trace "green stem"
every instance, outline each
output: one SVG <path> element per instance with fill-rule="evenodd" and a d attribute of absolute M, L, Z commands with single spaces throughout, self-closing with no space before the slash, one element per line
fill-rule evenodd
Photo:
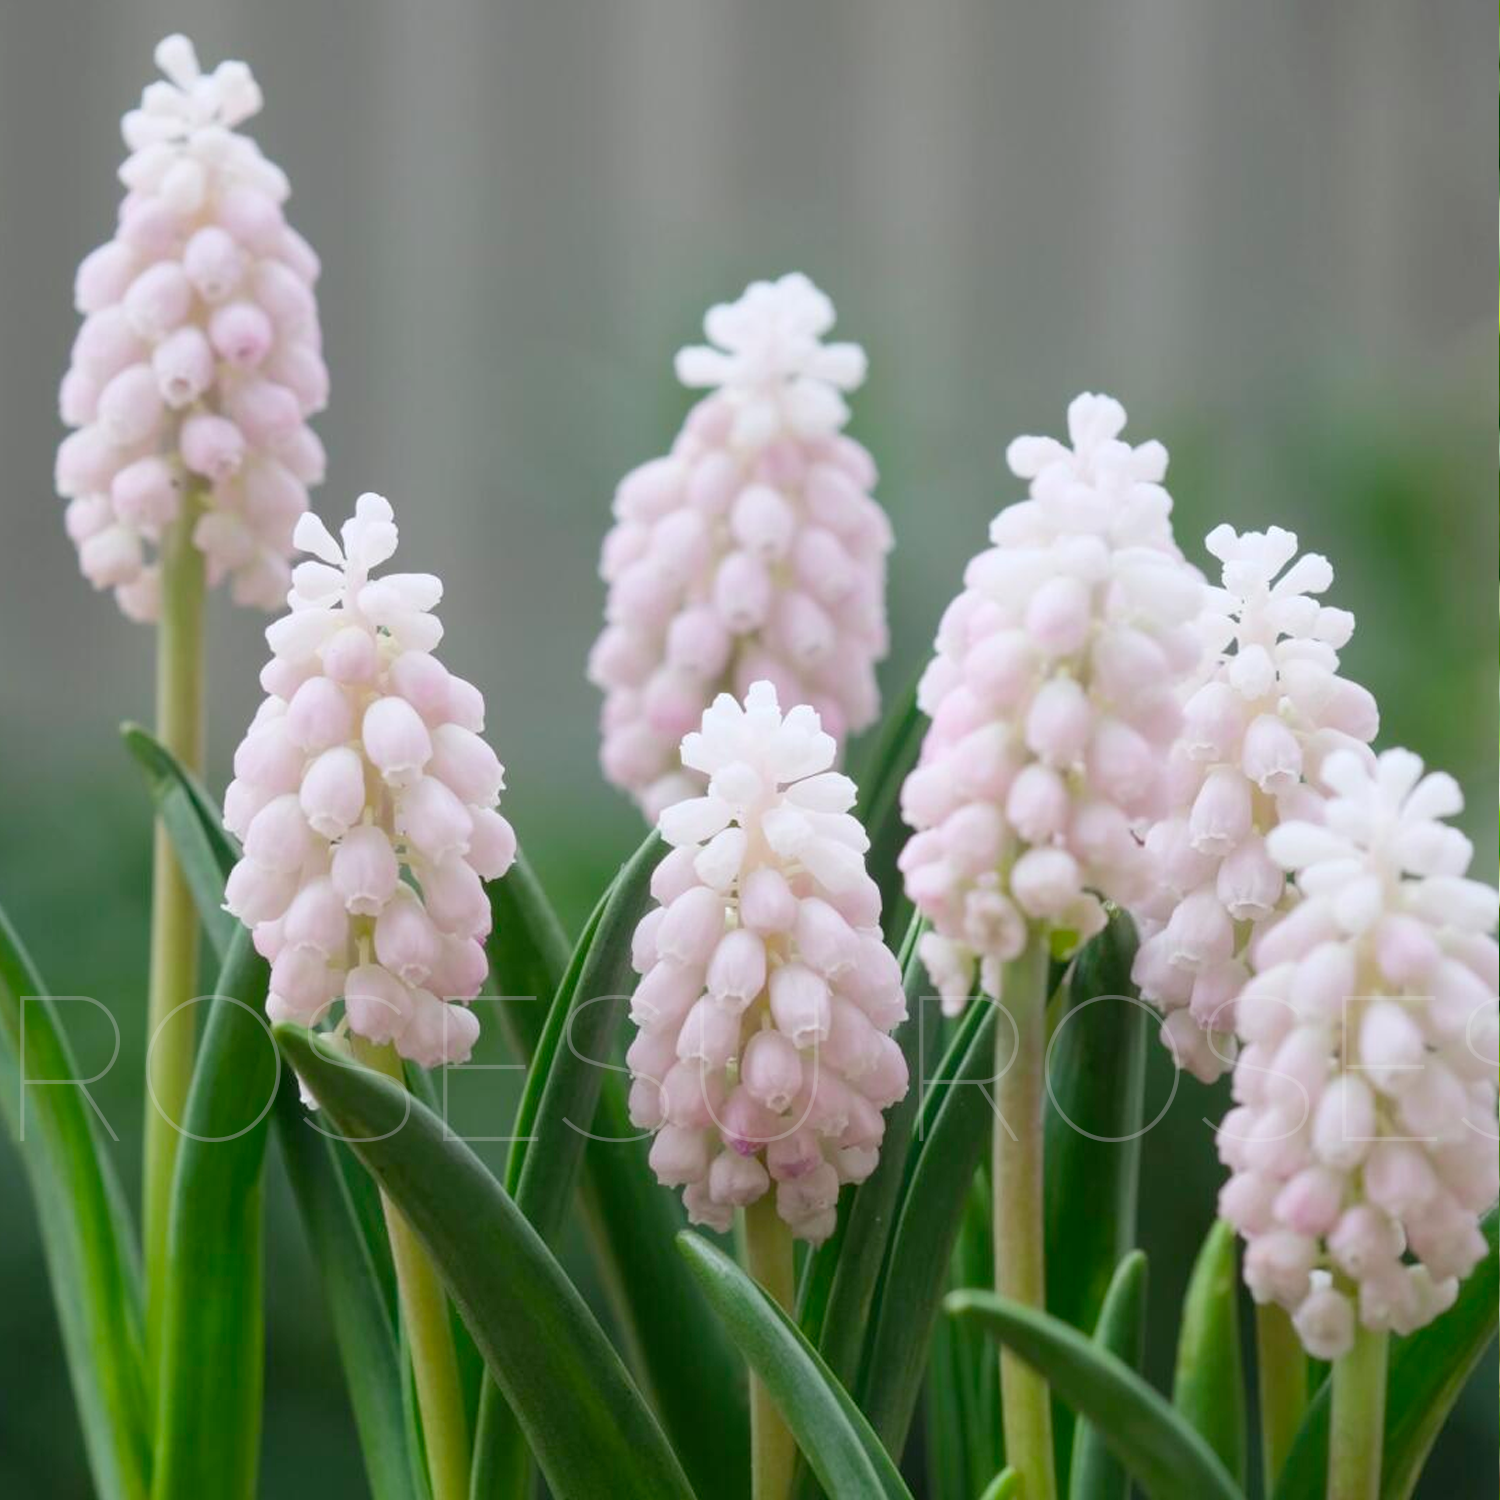
<path fill-rule="evenodd" d="M 744 1247 L 747 1271 L 786 1312 L 792 1312 L 796 1296 L 794 1258 L 790 1230 L 777 1213 L 774 1193 L 768 1192 L 744 1210 Z M 752 1500 L 785 1500 L 790 1493 L 797 1461 L 797 1446 L 764 1385 L 751 1376 Z"/>
<path fill-rule="evenodd" d="M 1378 1500 L 1384 1435 L 1389 1335 L 1386 1331 L 1373 1332 L 1356 1323 L 1354 1344 L 1351 1351 L 1333 1364 L 1328 1500 Z"/>
<path fill-rule="evenodd" d="M 463 1397 L 446 1293 L 421 1242 L 390 1198 L 382 1191 L 382 1202 L 397 1280 L 402 1315 L 411 1357 L 433 1500 L 468 1500 L 471 1456 Z M 354 1037 L 355 1054 L 361 1062 L 404 1085 L 404 1074 L 397 1053 L 389 1046 L 375 1047 Z"/>
<path fill-rule="evenodd" d="M 1003 1016 L 996 1028 L 997 1117 L 993 1129 L 993 1181 L 995 1286 L 1000 1295 L 1045 1312 L 1044 1195 L 1043 1156 L 1045 1081 L 1047 942 L 1045 933 L 1034 933 L 1022 955 L 1004 968 L 1001 1003 L 1014 1025 L 1014 1052 L 1010 1038 L 1012 1029 Z M 1019 1475 L 1025 1500 L 1056 1500 L 1050 1393 L 1046 1381 L 1021 1359 L 1003 1348 L 1000 1355 L 1001 1401 L 1007 1465 Z"/>
<path fill-rule="evenodd" d="M 1269 1497 L 1273 1493 L 1304 1416 L 1308 1400 L 1308 1359 L 1288 1313 L 1274 1302 L 1256 1306 L 1257 1377 L 1260 1415 L 1263 1493 Z"/>
<path fill-rule="evenodd" d="M 147 1036 L 149 1045 L 143 1172 L 143 1237 L 147 1279 L 149 1370 L 155 1370 L 165 1278 L 168 1274 L 167 1245 L 172 1181 L 193 1068 L 195 1027 L 191 1010 L 176 1014 L 197 996 L 199 923 L 194 902 L 163 822 L 156 820 L 154 839 Z M 203 611 L 205 588 L 204 559 L 191 538 L 200 508 L 194 496 L 187 494 L 180 515 L 162 538 L 160 615 L 157 634 L 157 737 L 189 771 L 201 771 L 204 740 L 203 686 L 204 680 Z"/>

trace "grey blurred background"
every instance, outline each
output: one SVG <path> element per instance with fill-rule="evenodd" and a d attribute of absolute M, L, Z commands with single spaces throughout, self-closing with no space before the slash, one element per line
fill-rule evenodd
<path fill-rule="evenodd" d="M 492 735 L 511 772 L 505 807 L 566 918 L 575 922 L 641 829 L 595 771 L 595 697 L 581 671 L 602 601 L 593 566 L 615 478 L 666 447 L 689 400 L 670 378 L 673 350 L 696 337 L 703 309 L 755 278 L 800 268 L 827 289 L 871 362 L 853 428 L 875 453 L 896 532 L 888 693 L 906 684 L 996 505 L 1018 494 L 1000 459 L 1013 433 L 1057 430 L 1077 389 L 1107 389 L 1127 402 L 1134 434 L 1165 439 L 1186 551 L 1216 522 L 1289 524 L 1337 567 L 1336 601 L 1361 617 L 1346 665 L 1383 700 L 1386 742 L 1408 744 L 1464 781 L 1481 874 L 1495 874 L 1495 410 L 1495 15 L 1487 0 L 1054 0 L 161 0 L 0 0 L 0 871 L 0 894 L 57 992 L 97 994 L 129 1017 L 142 1009 L 149 813 L 114 732 L 122 718 L 149 718 L 152 640 L 80 581 L 51 486 L 58 382 L 74 330 L 72 270 L 114 223 L 119 114 L 136 102 L 161 34 L 187 29 L 210 64 L 229 54 L 251 62 L 268 100 L 252 131 L 294 182 L 289 214 L 323 256 L 321 307 L 334 396 L 319 426 L 332 462 L 314 504 L 334 521 L 369 487 L 397 504 L 406 565 L 444 575 L 447 659 L 489 695 Z M 0 1494 L 51 1500 L 87 1494 L 30 1211 L 10 1148 L 0 1149 Z M 363 1487 L 312 1270 L 278 1175 L 272 1192 L 266 1494 L 357 1495 Z M 1172 1313 L 1220 1176 L 1203 1118 L 1223 1108 L 1189 1081 L 1146 1148 L 1145 1242 L 1153 1258 L 1152 1371 L 1170 1375 Z M 210 781 L 222 788 L 229 754 L 257 700 L 262 621 L 214 601 Z M 1469 1494 L 1495 1469 L 1493 1358 L 1444 1440 L 1424 1493 Z M 116 1115 L 122 1172 L 135 1184 L 137 1040 L 97 1096 Z M 489 1128 L 503 1131 L 504 1097 L 469 1097 Z M 81 1035 L 78 1050 L 103 1064 L 110 1038 Z"/>

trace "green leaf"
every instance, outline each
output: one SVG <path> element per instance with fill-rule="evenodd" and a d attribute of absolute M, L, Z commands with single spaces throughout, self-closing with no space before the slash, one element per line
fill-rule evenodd
<path fill-rule="evenodd" d="M 755 1375 L 766 1388 L 820 1483 L 831 1497 L 911 1497 L 893 1462 L 857 1407 L 791 1319 L 728 1256 L 700 1236 L 684 1230 L 676 1239 L 679 1249 Z"/>
<path fill-rule="evenodd" d="M 1021 1485 L 1020 1476 L 1007 1467 L 996 1475 L 980 1496 L 980 1500 L 1021 1500 Z"/>
<path fill-rule="evenodd" d="M 543 1038 L 532 1062 L 527 1091 L 517 1123 L 521 1159 L 512 1189 L 518 1205 L 545 1241 L 553 1239 L 571 1200 L 578 1170 L 608 1064 L 611 1047 L 637 979 L 630 961 L 634 930 L 651 903 L 650 880 L 667 847 L 654 831 L 617 875 L 591 928 L 584 937 L 552 1004 Z M 530 1081 L 540 1080 L 535 1094 Z"/>
<path fill-rule="evenodd" d="M 1197 1257 L 1182 1308 L 1172 1400 L 1177 1410 L 1204 1438 L 1239 1484 L 1244 1485 L 1246 1454 L 1246 1423 L 1235 1230 L 1221 1219 L 1210 1228 Z"/>
<path fill-rule="evenodd" d="M 1146 1324 L 1147 1265 L 1145 1254 L 1136 1249 L 1122 1259 L 1108 1288 L 1093 1337 L 1095 1345 L 1124 1361 L 1133 1370 L 1139 1373 L 1144 1359 Z M 1111 1453 L 1097 1429 L 1089 1421 L 1080 1421 L 1074 1426 L 1072 1457 L 1069 1472 L 1069 1500 L 1127 1500 L 1130 1488 L 1128 1475 Z"/>
<path fill-rule="evenodd" d="M 570 958 L 568 940 L 562 926 L 523 853 L 519 854 L 506 876 L 487 885 L 493 922 L 487 944 L 494 993 L 504 1001 L 499 1008 L 502 1026 L 514 1056 L 528 1061 L 535 1051 L 543 1031 L 550 1002 L 558 990 Z"/>
<path fill-rule="evenodd" d="M 1148 1015 L 1129 980 L 1136 947 L 1135 926 L 1127 914 L 1115 911 L 1106 928 L 1082 948 L 1070 970 L 1064 992 L 1066 1003 L 1052 1032 L 1046 1061 L 1049 1098 L 1045 1129 L 1048 1312 L 1080 1331 L 1093 1330 L 1119 1261 L 1135 1242 Z"/>
<path fill-rule="evenodd" d="M 315 1093 L 324 1111 L 421 1238 L 523 1431 L 556 1500 L 591 1500 L 601 1496 L 689 1500 L 693 1492 L 662 1432 L 583 1299 L 516 1206 L 468 1147 L 449 1136 L 443 1121 L 390 1080 L 323 1052 L 305 1030 L 283 1025 L 275 1032 L 283 1050 Z"/>
<path fill-rule="evenodd" d="M 71 1052 L 58 1001 L 49 999 L 7 917 L 0 910 L 0 1104 L 29 1180 L 91 1472 L 100 1500 L 145 1500 L 149 1485 L 149 1429 L 143 1347 L 140 1280 L 133 1231 L 104 1136 L 108 1127 L 89 1096 Z"/>
<path fill-rule="evenodd" d="M 356 1166 L 347 1176 L 338 1158 L 348 1156 L 348 1148 L 332 1141 L 302 1107 L 290 1068 L 281 1080 L 274 1119 L 278 1137 L 338 1345 L 373 1500 L 422 1500 L 408 1439 L 403 1393 L 403 1361 L 393 1317 L 387 1248 L 376 1193 L 370 1192 L 376 1215 L 374 1226 L 364 1226 L 351 1192 L 351 1179 L 368 1186 L 372 1179 Z M 376 1252 L 383 1253 L 387 1263 L 383 1275 Z M 379 1235 L 378 1244 L 371 1244 L 370 1227 Z"/>
<path fill-rule="evenodd" d="M 924 925 L 920 918 L 913 918 L 900 950 L 908 1015 L 896 1034 L 905 1055 L 912 1082 L 904 1099 L 887 1112 L 885 1137 L 877 1170 L 841 1205 L 838 1233 L 809 1256 L 800 1296 L 798 1323 L 834 1374 L 846 1387 L 857 1378 L 871 1307 L 896 1214 L 912 1142 L 912 1128 L 921 1098 L 920 1070 L 936 1028 L 933 1015 L 924 1015 L 922 1002 L 930 987 L 924 967 L 915 953 Z"/>
<path fill-rule="evenodd" d="M 971 1182 L 989 1140 L 993 1114 L 988 1084 L 994 1075 L 995 1007 L 978 1001 L 969 1006 L 938 1069 L 937 1080 L 918 1103 L 917 1152 L 909 1168 L 886 1263 L 872 1313 L 872 1326 L 858 1391 L 859 1404 L 889 1452 L 902 1451 L 922 1382 L 928 1347 Z"/>
<path fill-rule="evenodd" d="M 254 1497 L 260 1432 L 263 1367 L 262 1177 L 269 1119 L 279 1081 L 280 1059 L 262 1015 L 270 971 L 243 929 L 236 937 L 219 978 L 194 1072 L 173 1181 L 169 1223 L 167 1294 L 161 1313 L 161 1367 L 158 1374 L 153 1500 L 193 1500 L 204 1495 Z"/>
<path fill-rule="evenodd" d="M 225 880 L 238 856 L 238 849 L 222 826 L 222 815 L 202 787 L 167 748 L 140 726 L 128 723 L 120 730 L 127 749 L 145 774 L 159 816 L 166 829 L 216 956 L 223 962 L 240 924 L 222 908 Z"/>
<path fill-rule="evenodd" d="M 861 760 L 858 797 L 855 813 L 871 840 L 865 867 L 880 889 L 882 901 L 882 923 L 888 942 L 904 931 L 911 914 L 896 861 L 909 835 L 900 817 L 900 792 L 906 777 L 917 761 L 928 721 L 917 705 L 915 683 L 900 699 L 882 723 L 866 757 Z"/>
<path fill-rule="evenodd" d="M 668 1249 L 685 1220 L 676 1196 L 657 1185 L 647 1160 L 648 1138 L 629 1122 L 623 1072 L 605 1071 L 580 1187 L 588 1236 L 632 1366 L 651 1399 L 685 1468 L 700 1492 L 731 1497 L 748 1483 L 749 1446 L 747 1401 L 742 1365 L 692 1279 L 682 1275 Z M 490 886 L 497 930 L 490 947 L 493 974 L 503 993 L 556 995 L 570 959 L 560 926 L 541 887 L 519 861 L 503 880 Z M 504 1006 L 513 1048 L 520 1057 L 530 1059 L 540 1042 L 548 1009 L 545 1003 Z M 532 924 L 541 937 L 499 931 L 500 922 Z M 681 1358 L 683 1330 L 692 1330 L 695 1356 L 691 1363 Z M 520 874 L 524 887 L 502 903 L 500 894 Z M 476 1480 L 492 1487 L 492 1476 L 476 1471 Z"/>
<path fill-rule="evenodd" d="M 1472 1370 L 1497 1333 L 1497 1299 L 1500 1295 L 1500 1250 L 1496 1250 L 1500 1211 L 1491 1210 L 1482 1223 L 1490 1253 L 1463 1283 L 1454 1306 L 1428 1326 L 1408 1336 L 1394 1339 L 1391 1344 L 1381 1488 L 1381 1500 L 1408 1500 L 1413 1495 L 1425 1461 Z M 1306 1500 L 1322 1494 L 1327 1472 L 1331 1382 L 1325 1382 L 1309 1409 L 1277 1484 L 1275 1500 Z"/>
<path fill-rule="evenodd" d="M 1146 1056 L 1149 1017 L 1129 979 L 1138 940 L 1130 916 L 1116 911 L 1105 928 L 1082 948 L 1067 973 L 1055 1011 L 1046 1063 L 1049 1098 L 1045 1116 L 1047 1311 L 1082 1333 L 1094 1330 L 1117 1264 L 1135 1242 Z M 1065 1475 L 1072 1447 L 1073 1413 L 1054 1402 L 1054 1437 L 1059 1473 Z"/>
<path fill-rule="evenodd" d="M 991 1293 L 971 1290 L 953 1293 L 945 1300 L 948 1311 L 957 1317 L 977 1320 L 1003 1343 L 1045 1376 L 1056 1395 L 1094 1425 L 1114 1453 L 1153 1500 L 1243 1500 L 1242 1494 L 1202 1438 L 1174 1412 L 1168 1403 L 1118 1357 L 1096 1347 L 1090 1340 L 1056 1319 Z"/>
<path fill-rule="evenodd" d="M 633 932 L 650 902 L 650 878 L 666 849 L 659 835 L 652 833 L 617 875 L 586 926 L 549 1009 L 546 1024 L 531 1063 L 516 1122 L 505 1187 L 541 1239 L 549 1244 L 556 1238 L 571 1202 L 596 1110 L 610 1050 L 635 976 L 630 960 Z M 478 1499 L 510 1489 L 525 1470 L 525 1455 L 516 1424 L 500 1406 L 497 1387 L 487 1382 L 481 1396 L 475 1447 L 473 1495 Z M 533 959 L 538 977 L 542 959 Z"/>

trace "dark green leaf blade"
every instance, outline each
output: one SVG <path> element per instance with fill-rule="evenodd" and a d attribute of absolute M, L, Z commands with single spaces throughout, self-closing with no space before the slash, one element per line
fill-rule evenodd
<path fill-rule="evenodd" d="M 907 775 L 917 763 L 928 720 L 918 707 L 915 683 L 898 701 L 885 718 L 860 765 L 859 792 L 855 813 L 871 839 L 865 866 L 881 891 L 882 925 L 888 941 L 894 942 L 910 920 L 911 906 L 905 897 L 896 861 L 909 833 L 900 816 L 900 793 Z"/>
<path fill-rule="evenodd" d="M 799 1302 L 799 1324 L 837 1378 L 848 1387 L 856 1380 L 872 1303 L 899 1202 L 921 1095 L 920 1072 L 934 1028 L 935 1014 L 923 1015 L 923 997 L 931 986 L 915 950 L 925 925 L 914 917 L 899 951 L 908 1015 L 896 1035 L 906 1057 L 911 1082 L 906 1097 L 888 1111 L 880 1160 L 875 1172 L 840 1204 L 840 1232 L 810 1255 Z"/>
<path fill-rule="evenodd" d="M 1094 1334 L 1094 1344 L 1125 1362 L 1133 1370 L 1140 1374 L 1145 1352 L 1147 1267 L 1145 1254 L 1137 1249 L 1123 1258 L 1107 1291 Z M 1069 1500 L 1127 1500 L 1130 1487 L 1129 1478 L 1092 1423 L 1085 1420 L 1075 1423 L 1069 1478 Z"/>
<path fill-rule="evenodd" d="M 301 1105 L 294 1077 L 287 1068 L 280 1084 L 274 1118 L 279 1145 L 292 1185 L 338 1345 L 373 1500 L 424 1500 L 414 1480 L 415 1467 L 408 1443 L 403 1394 L 403 1364 L 388 1293 L 350 1195 L 350 1185 L 337 1157 L 348 1149 L 328 1139 Z M 369 1182 L 367 1174 L 355 1167 L 362 1181 Z"/>
<path fill-rule="evenodd" d="M 270 971 L 242 929 L 232 944 L 218 981 L 196 1064 L 173 1181 L 157 1401 L 153 1500 L 193 1500 L 206 1494 L 254 1500 L 260 1436 L 263 1370 L 263 1168 L 269 1119 L 279 1081 L 280 1060 L 262 1013 Z"/>
<path fill-rule="evenodd" d="M 316 1094 L 323 1109 L 420 1236 L 523 1429 L 536 1460 L 558 1500 L 589 1500 L 605 1494 L 642 1500 L 690 1500 L 692 1491 L 659 1426 L 579 1294 L 520 1211 L 468 1147 L 448 1134 L 444 1122 L 388 1079 L 325 1054 L 305 1031 L 287 1025 L 276 1029 L 283 1050 Z"/>
<path fill-rule="evenodd" d="M 79 1087 L 67 1081 L 89 1077 L 76 1067 L 57 1001 L 49 999 L 5 913 L 0 910 L 0 1103 L 30 1182 L 71 1380 L 95 1488 L 104 1500 L 145 1500 L 149 1484 L 149 1427 L 143 1345 L 140 1277 L 133 1232 L 108 1148 L 103 1121 Z"/>
<path fill-rule="evenodd" d="M 1048 1312 L 1080 1331 L 1092 1331 L 1120 1260 L 1134 1244 L 1148 1017 L 1129 980 L 1136 947 L 1135 925 L 1125 913 L 1114 912 L 1106 928 L 1083 946 L 1069 973 L 1064 993 L 1066 1004 L 1050 1037 L 1046 1064 L 1049 1098 L 1045 1129 Z"/>
<path fill-rule="evenodd" d="M 1165 1400 L 1119 1358 L 1095 1347 L 1090 1340 L 1058 1320 L 988 1292 L 959 1291 L 946 1298 L 947 1309 L 957 1317 L 975 1320 L 1044 1375 L 1056 1394 L 1093 1425 L 1152 1500 L 1243 1500 L 1242 1494 L 1203 1439 L 1176 1414 Z"/>
<path fill-rule="evenodd" d="M 145 774 L 158 814 L 168 833 L 213 950 L 222 964 L 240 924 L 222 908 L 225 880 L 238 856 L 238 848 L 223 828 L 220 813 L 199 783 L 166 747 L 141 726 L 127 723 L 120 730 L 127 749 Z"/>
<path fill-rule="evenodd" d="M 678 1235 L 679 1249 L 758 1379 L 763 1383 L 825 1491 L 833 1497 L 911 1497 L 894 1464 L 862 1414 L 790 1318 L 724 1253 L 692 1231 Z"/>
<path fill-rule="evenodd" d="M 1173 1390 L 1173 1405 L 1204 1438 L 1239 1484 L 1245 1484 L 1247 1426 L 1243 1372 L 1235 1230 L 1220 1219 L 1210 1228 L 1196 1260 L 1182 1309 Z"/>
<path fill-rule="evenodd" d="M 1428 1326 L 1407 1337 L 1393 1339 L 1390 1354 L 1386 1426 L 1381 1485 L 1382 1500 L 1410 1500 L 1427 1456 L 1474 1366 L 1496 1335 L 1500 1282 L 1500 1250 L 1496 1250 L 1500 1210 L 1491 1210 L 1482 1224 L 1490 1252 L 1461 1287 L 1454 1306 Z M 1311 1403 L 1275 1490 L 1276 1500 L 1304 1500 L 1322 1493 L 1327 1471 L 1331 1394 L 1328 1381 Z"/>
<path fill-rule="evenodd" d="M 990 1139 L 993 1108 L 987 1085 L 994 1076 L 995 1007 L 978 1001 L 968 1007 L 938 1070 L 938 1080 L 919 1102 L 918 1149 L 910 1167 L 875 1303 L 857 1398 L 884 1446 L 891 1452 L 902 1451 L 919 1393 L 930 1339 L 971 1182 Z"/>
<path fill-rule="evenodd" d="M 562 980 L 570 958 L 569 944 L 562 926 L 523 853 L 519 853 L 507 875 L 488 884 L 493 925 L 486 944 L 490 964 L 493 993 L 501 998 L 501 1023 L 514 1056 L 529 1061 L 540 1040 L 550 1004 Z"/>

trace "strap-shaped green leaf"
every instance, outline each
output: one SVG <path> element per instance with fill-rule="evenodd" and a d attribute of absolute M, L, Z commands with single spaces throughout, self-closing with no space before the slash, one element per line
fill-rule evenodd
<path fill-rule="evenodd" d="M 728 1256 L 700 1236 L 684 1230 L 677 1238 L 680 1251 L 757 1378 L 763 1383 L 827 1495 L 911 1500 L 910 1494 L 892 1460 L 857 1407 L 791 1319 Z"/>
<path fill-rule="evenodd" d="M 915 684 L 893 706 L 871 741 L 868 754 L 860 758 L 859 794 L 855 812 L 871 840 L 865 866 L 881 891 L 882 925 L 888 941 L 894 943 L 909 923 L 912 907 L 905 897 L 896 860 L 909 835 L 900 815 L 900 792 L 907 775 L 917 762 L 928 721 L 917 705 Z"/>
<path fill-rule="evenodd" d="M 68 1082 L 80 1078 L 57 1002 L 50 1000 L 6 915 L 0 910 L 0 1104 L 30 1183 L 91 1472 L 100 1500 L 144 1500 L 149 1488 L 149 1433 L 142 1333 L 140 1278 L 131 1224 L 99 1117 L 81 1087 Z"/>
<path fill-rule="evenodd" d="M 930 1339 L 969 1188 L 990 1137 L 993 1109 L 987 1084 L 993 1076 L 995 1007 L 979 1001 L 969 1006 L 939 1067 L 938 1078 L 919 1103 L 917 1151 L 909 1166 L 896 1223 L 874 1307 L 858 1393 L 859 1403 L 885 1447 L 894 1453 L 903 1449 L 920 1388 Z"/>
<path fill-rule="evenodd" d="M 692 1279 L 682 1275 L 669 1246 L 685 1221 L 677 1196 L 657 1184 L 647 1162 L 648 1140 L 629 1121 L 623 1073 L 603 1071 L 591 1138 L 586 1143 L 580 1187 L 589 1238 L 633 1369 L 652 1401 L 687 1472 L 700 1492 L 733 1499 L 747 1483 L 749 1452 L 747 1400 L 742 1365 Z M 499 993 L 513 996 L 540 995 L 540 1002 L 516 1002 L 502 1007 L 504 1023 L 515 1054 L 529 1061 L 540 1044 L 552 998 L 563 983 L 570 957 L 560 924 L 532 872 L 519 859 L 505 878 L 489 886 L 496 924 L 490 940 L 491 971 Z M 486 1500 L 509 1480 L 491 1465 L 508 1461 L 491 1453 L 486 1423 L 476 1439 L 475 1500 Z M 694 1360 L 681 1358 L 684 1330 L 692 1330 Z"/>
<path fill-rule="evenodd" d="M 222 908 L 224 886 L 230 868 L 238 857 L 238 848 L 222 826 L 222 816 L 202 787 L 167 748 L 141 726 L 126 723 L 120 730 L 127 749 L 145 774 L 160 818 L 168 833 L 213 950 L 222 964 L 240 924 Z"/>
<path fill-rule="evenodd" d="M 800 1295 L 798 1323 L 837 1378 L 847 1386 L 857 1378 L 870 1310 L 894 1221 L 912 1142 L 912 1130 L 922 1094 L 921 1070 L 935 1027 L 936 1007 L 923 1008 L 923 995 L 931 986 L 915 950 L 925 924 L 914 917 L 899 951 L 908 1015 L 896 1035 L 906 1059 L 911 1082 L 906 1097 L 888 1111 L 881 1155 L 875 1172 L 841 1202 L 839 1229 L 833 1237 L 809 1256 Z"/>
<path fill-rule="evenodd" d="M 1095 1345 L 1124 1361 L 1133 1371 L 1140 1372 L 1144 1357 L 1146 1324 L 1147 1262 L 1144 1253 L 1136 1249 L 1123 1258 L 1107 1291 L 1093 1336 Z M 1129 1477 L 1092 1422 L 1081 1420 L 1074 1425 L 1072 1455 L 1069 1471 L 1069 1500 L 1127 1500 L 1130 1488 Z"/>
<path fill-rule="evenodd" d="M 492 992 L 500 998 L 500 1022 L 514 1056 L 527 1061 L 532 1057 L 540 1040 L 550 1005 L 570 961 L 570 946 L 562 926 L 523 852 L 504 877 L 487 885 L 493 921 L 486 945 L 490 963 Z"/>
<path fill-rule="evenodd" d="M 1045 1122 L 1047 1287 L 1048 1312 L 1082 1332 L 1093 1330 L 1120 1260 L 1135 1242 L 1148 1016 L 1129 979 L 1137 945 L 1134 924 L 1126 913 L 1114 912 L 1107 926 L 1081 949 L 1068 974 L 1061 1011 L 1049 1041 L 1046 1066 L 1049 1097 Z"/>
<path fill-rule="evenodd" d="M 1218 1219 L 1210 1229 L 1197 1257 L 1181 1310 L 1172 1405 L 1204 1438 L 1239 1484 L 1245 1483 L 1246 1421 L 1235 1231 L 1227 1222 Z"/>
<path fill-rule="evenodd" d="M 1007 1467 L 996 1475 L 980 1496 L 980 1500 L 1021 1500 L 1021 1485 L 1020 1476 Z"/>
<path fill-rule="evenodd" d="M 1433 1444 L 1477 1362 L 1497 1333 L 1497 1298 L 1500 1294 L 1500 1250 L 1496 1250 L 1500 1211 L 1491 1210 L 1482 1225 L 1490 1251 L 1462 1285 L 1455 1305 L 1427 1327 L 1391 1342 L 1386 1425 L 1381 1481 L 1381 1500 L 1410 1500 Z M 1275 1500 L 1301 1500 L 1322 1494 L 1326 1482 L 1331 1394 L 1327 1381 L 1311 1404 L 1278 1482 Z"/>
<path fill-rule="evenodd" d="M 649 881 L 666 848 L 654 832 L 620 871 L 588 921 L 549 1009 L 546 1024 L 532 1059 L 516 1121 L 505 1186 L 544 1243 L 554 1241 L 571 1204 L 613 1042 L 635 976 L 630 962 L 633 931 L 650 903 Z M 478 1500 L 513 1489 L 525 1471 L 526 1458 L 518 1427 L 503 1408 L 495 1384 L 487 1381 L 481 1394 L 475 1446 L 472 1494 Z"/>
<path fill-rule="evenodd" d="M 320 1100 L 323 1109 L 421 1238 L 514 1413 L 549 1486 L 558 1500 L 630 1500 L 686 1500 L 693 1492 L 662 1431 L 582 1298 L 515 1204 L 466 1145 L 449 1137 L 442 1120 L 390 1080 L 327 1054 L 301 1028 L 281 1026 L 276 1031 L 283 1050 Z"/>
<path fill-rule="evenodd" d="M 1205 1441 L 1173 1411 L 1169 1404 L 1124 1362 L 1058 1320 L 992 1293 L 967 1290 L 952 1293 L 944 1304 L 954 1316 L 975 1320 L 1047 1378 L 1055 1394 L 1096 1427 L 1100 1435 L 1152 1500 L 1243 1500 L 1242 1494 Z"/>
<path fill-rule="evenodd" d="M 168 1241 L 167 1293 L 161 1312 L 161 1367 L 158 1372 L 153 1500 L 199 1500 L 204 1495 L 251 1500 L 256 1491 L 263 1380 L 263 1316 L 262 1177 L 269 1120 L 278 1084 L 279 1058 L 263 1014 L 269 970 L 243 929 L 233 942 L 218 981 L 195 1067 L 173 1182 Z"/>
<path fill-rule="evenodd" d="M 374 1500 L 415 1500 L 422 1495 L 420 1467 L 414 1465 L 403 1401 L 404 1362 L 395 1327 L 394 1278 L 378 1196 L 364 1170 L 352 1162 L 348 1149 L 319 1134 L 301 1106 L 293 1079 L 283 1077 L 273 1118 L 334 1329 Z M 223 885 L 240 852 L 234 839 L 222 828 L 218 810 L 195 777 L 146 731 L 128 724 L 123 732 L 127 748 L 142 767 L 193 894 L 209 940 L 222 963 L 241 929 L 221 908 Z"/>
<path fill-rule="evenodd" d="M 393 1305 L 373 1251 L 386 1249 L 377 1200 L 371 1229 L 381 1237 L 373 1247 L 351 1197 L 351 1186 L 338 1160 L 348 1148 L 330 1141 L 302 1106 L 291 1069 L 284 1070 L 274 1116 L 279 1145 L 289 1175 L 339 1349 L 373 1500 L 424 1500 L 410 1447 L 403 1398 L 402 1358 L 393 1319 Z M 360 1182 L 370 1184 L 369 1175 L 355 1165 Z"/>

